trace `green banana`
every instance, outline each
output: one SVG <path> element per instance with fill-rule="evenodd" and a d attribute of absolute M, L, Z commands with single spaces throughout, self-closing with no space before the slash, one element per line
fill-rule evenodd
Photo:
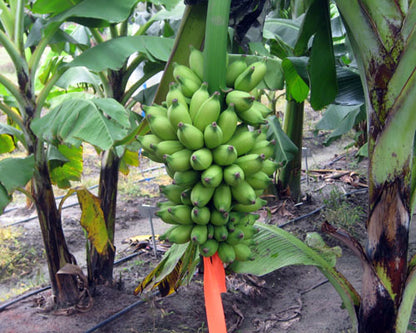
<path fill-rule="evenodd" d="M 226 83 L 227 87 L 235 88 L 234 87 L 234 83 L 237 77 L 247 69 L 247 64 L 245 61 L 245 56 L 243 55 L 242 57 L 236 60 L 227 66 L 226 73 Z"/>
<path fill-rule="evenodd" d="M 206 127 L 204 131 L 204 138 L 205 146 L 210 149 L 213 149 L 217 147 L 223 143 L 223 132 L 216 122 L 213 122 L 207 126 Z"/>
<path fill-rule="evenodd" d="M 156 206 L 161 209 L 166 208 L 168 208 L 172 206 L 176 205 L 176 203 L 170 200 L 166 200 L 168 201 L 160 201 L 156 203 Z"/>
<path fill-rule="evenodd" d="M 211 214 L 210 223 L 216 226 L 226 225 L 229 220 L 229 216 L 228 212 L 219 212 L 219 211 L 214 209 L 214 210 L 211 211 Z"/>
<path fill-rule="evenodd" d="M 190 69 L 202 80 L 203 78 L 203 73 L 204 61 L 203 54 L 202 52 L 191 45 L 190 48 L 190 52 L 188 60 Z"/>
<path fill-rule="evenodd" d="M 265 173 L 261 171 L 259 171 L 255 173 L 246 177 L 246 181 L 251 185 L 254 190 L 263 190 L 267 188 L 272 182 L 271 178 Z"/>
<path fill-rule="evenodd" d="M 191 217 L 194 223 L 196 224 L 203 225 L 207 225 L 209 222 L 211 213 L 209 208 L 205 206 L 206 207 L 193 207 L 192 211 L 191 212 Z"/>
<path fill-rule="evenodd" d="M 215 163 L 221 166 L 226 166 L 232 164 L 237 158 L 237 152 L 235 148 L 231 145 L 223 144 L 213 150 L 213 159 Z"/>
<path fill-rule="evenodd" d="M 249 154 L 240 157 L 236 159 L 235 164 L 237 164 L 243 170 L 244 174 L 246 177 L 259 171 L 262 169 L 263 162 L 265 158 L 263 154 L 260 155 L 256 154 Z"/>
<path fill-rule="evenodd" d="M 175 173 L 176 172 L 172 169 L 166 164 L 165 165 L 165 169 L 169 177 L 173 178 Z M 162 163 L 165 163 L 165 160 L 163 159 Z"/>
<path fill-rule="evenodd" d="M 206 242 L 200 245 L 199 246 L 199 251 L 202 256 L 206 257 L 210 257 L 214 255 L 217 252 L 218 248 L 218 243 L 216 240 L 212 239 L 208 239 Z"/>
<path fill-rule="evenodd" d="M 222 213 L 230 211 L 232 202 L 232 199 L 231 190 L 229 186 L 225 184 L 222 184 L 216 188 L 213 197 L 213 202 L 214 206 L 218 211 Z"/>
<path fill-rule="evenodd" d="M 220 242 L 218 248 L 218 253 L 219 257 L 224 264 L 233 263 L 231 262 L 235 261 L 236 257 L 235 253 L 234 248 L 233 246 L 225 242 Z"/>
<path fill-rule="evenodd" d="M 207 224 L 208 235 L 208 239 L 213 239 L 214 237 L 214 233 L 215 229 L 214 225 L 213 225 L 210 223 Z"/>
<path fill-rule="evenodd" d="M 169 85 L 169 90 L 166 96 L 166 104 L 168 108 L 172 105 L 173 100 L 177 100 L 180 104 L 182 104 L 187 107 L 187 102 L 186 98 L 183 94 L 179 84 L 176 82 L 171 82 Z"/>
<path fill-rule="evenodd" d="M 195 170 L 205 170 L 212 164 L 213 158 L 211 150 L 210 150 L 206 148 L 202 148 L 193 152 L 190 158 L 190 163 L 191 167 Z"/>
<path fill-rule="evenodd" d="M 238 119 L 237 115 L 235 111 L 234 103 L 232 103 L 228 105 L 227 109 L 220 113 L 220 115 L 217 122 L 218 126 L 222 129 L 223 134 L 223 138 L 222 143 L 224 143 L 228 141 L 234 134 L 237 127 Z"/>
<path fill-rule="evenodd" d="M 187 104 L 185 104 L 179 103 L 177 99 L 173 99 L 172 104 L 168 109 L 167 114 L 167 116 L 173 128 L 177 128 L 179 123 L 183 123 L 192 124 L 192 121 L 190 116 L 188 110 Z"/>
<path fill-rule="evenodd" d="M 176 140 L 176 131 L 172 126 L 168 118 L 164 116 L 149 116 L 151 115 L 147 116 L 146 117 L 148 121 L 151 132 L 163 140 Z"/>
<path fill-rule="evenodd" d="M 155 162 L 159 163 L 163 163 L 165 162 L 163 158 L 154 152 L 144 150 L 142 154 L 144 156 Z"/>
<path fill-rule="evenodd" d="M 193 120 L 193 125 L 199 129 L 199 130 L 204 131 L 206 127 L 213 122 L 217 122 L 221 110 L 220 93 L 216 91 L 201 105 L 196 114 Z"/>
<path fill-rule="evenodd" d="M 245 123 L 255 127 L 263 124 L 267 123 L 263 116 L 261 112 L 257 109 L 256 109 L 251 108 L 246 111 L 240 112 L 238 115 L 241 120 Z"/>
<path fill-rule="evenodd" d="M 188 98 L 191 98 L 195 92 L 199 89 L 200 85 L 200 83 L 196 82 L 193 80 L 186 77 L 180 76 L 179 75 L 175 77 L 175 81 L 179 83 L 181 88 L 181 90 L 184 96 Z"/>
<path fill-rule="evenodd" d="M 261 170 L 269 176 L 271 176 L 277 169 L 279 165 L 278 163 L 273 160 L 269 159 L 267 159 L 263 161 L 262 169 Z"/>
<path fill-rule="evenodd" d="M 275 142 L 273 139 L 272 141 L 266 140 L 263 140 L 256 142 L 252 148 L 249 153 L 252 154 L 263 154 L 266 160 L 272 157 L 273 157 L 275 149 Z"/>
<path fill-rule="evenodd" d="M 236 225 L 243 222 L 245 214 L 241 212 L 239 212 L 232 210 L 234 211 L 231 211 L 229 215 L 230 215 L 230 222 L 235 224 Z"/>
<path fill-rule="evenodd" d="M 262 126 L 261 126 L 255 130 L 257 134 L 256 138 L 256 142 L 258 141 L 267 140 L 267 134 L 269 126 L 270 125 L 264 125 Z"/>
<path fill-rule="evenodd" d="M 148 151 L 152 152 L 156 152 L 154 148 L 163 140 L 154 134 L 147 134 L 139 137 L 138 140 L 143 148 Z"/>
<path fill-rule="evenodd" d="M 184 65 L 178 64 L 179 63 L 174 63 L 173 75 L 174 77 L 178 77 L 178 76 L 184 79 L 190 80 L 194 82 L 199 86 L 201 85 L 202 81 L 194 71 L 190 68 Z"/>
<path fill-rule="evenodd" d="M 215 187 L 219 186 L 222 181 L 223 177 L 223 171 L 221 167 L 215 164 L 213 164 L 208 168 L 202 172 L 201 177 L 201 181 L 205 187 L 211 187 L 215 188 Z"/>
<path fill-rule="evenodd" d="M 182 190 L 181 197 L 181 203 L 185 205 L 192 206 L 192 203 L 190 197 L 192 188 L 188 188 L 183 191 Z"/>
<path fill-rule="evenodd" d="M 172 227 L 166 239 L 171 243 L 182 244 L 186 243 L 190 241 L 190 238 L 193 227 L 193 225 L 179 225 Z"/>
<path fill-rule="evenodd" d="M 227 243 L 232 244 L 230 245 L 235 245 L 241 242 L 245 237 L 244 233 L 240 228 L 236 228 L 231 232 L 229 232 L 227 239 Z"/>
<path fill-rule="evenodd" d="M 231 186 L 235 186 L 239 183 L 245 180 L 245 176 L 244 172 L 241 167 L 236 164 L 232 164 L 224 168 L 223 173 L 224 182 Z"/>
<path fill-rule="evenodd" d="M 191 218 L 191 212 L 192 208 L 190 206 L 186 205 L 174 205 L 176 206 L 169 207 L 168 210 L 169 212 L 172 216 L 173 220 L 177 222 L 179 224 L 193 224 L 193 222 Z"/>
<path fill-rule="evenodd" d="M 159 186 L 160 192 L 166 196 L 168 200 L 169 200 L 177 204 L 181 204 L 181 193 L 187 188 L 184 186 L 182 186 L 174 184 L 171 184 L 167 185 L 161 185 Z"/>
<path fill-rule="evenodd" d="M 238 184 L 234 186 L 231 187 L 231 191 L 234 199 L 238 202 L 245 205 L 255 204 L 256 202 L 256 195 L 253 188 L 251 186 L 248 182 L 244 181 L 243 181 Z"/>
<path fill-rule="evenodd" d="M 178 140 L 166 140 L 160 142 L 155 145 L 154 151 L 161 156 L 166 155 L 170 155 L 175 153 L 185 148 Z"/>
<path fill-rule="evenodd" d="M 262 115 L 265 118 L 271 114 L 272 112 L 273 114 L 273 110 L 269 108 L 265 105 L 262 103 L 258 101 L 254 101 L 252 107 L 251 105 L 251 109 L 257 109 Z"/>
<path fill-rule="evenodd" d="M 245 261 L 250 260 L 252 256 L 252 252 L 249 246 L 243 243 L 239 243 L 234 245 L 233 246 L 235 253 L 235 259 L 238 261 Z"/>
<path fill-rule="evenodd" d="M 240 226 L 240 228 L 244 234 L 245 240 L 251 239 L 259 230 L 258 227 L 255 227 L 251 225 L 247 225 L 243 226 Z"/>
<path fill-rule="evenodd" d="M 190 101 L 189 110 L 190 116 L 192 120 L 193 121 L 200 107 L 205 101 L 209 99 L 210 95 L 209 96 L 208 85 L 206 82 L 203 82 L 196 92 L 192 95 L 192 97 Z"/>
<path fill-rule="evenodd" d="M 191 201 L 193 205 L 198 207 L 202 207 L 206 206 L 211 199 L 214 193 L 215 189 L 215 188 L 210 187 L 206 187 L 201 183 L 203 182 L 197 182 L 193 187 L 191 191 Z"/>
<path fill-rule="evenodd" d="M 167 164 L 170 168 L 176 172 L 181 171 L 181 172 L 189 170 L 191 167 L 190 160 L 191 154 L 192 156 L 192 151 L 188 149 L 183 149 L 171 155 L 165 155 L 165 159 Z"/>
<path fill-rule="evenodd" d="M 156 104 L 150 105 L 152 106 L 143 105 L 142 108 L 147 116 L 167 116 L 167 108 L 164 107 Z"/>
<path fill-rule="evenodd" d="M 192 229 L 190 237 L 191 241 L 198 244 L 202 244 L 206 242 L 207 240 L 208 233 L 207 226 L 205 225 L 194 225 L 193 229 Z"/>
<path fill-rule="evenodd" d="M 174 178 L 173 176 L 174 182 L 175 184 L 180 185 L 191 186 L 199 181 L 200 177 L 200 173 L 198 171 L 192 170 L 186 170 L 188 171 L 179 172 L 179 171 L 174 173 Z"/>
<path fill-rule="evenodd" d="M 166 223 L 170 224 L 179 225 L 179 223 L 177 223 L 175 219 L 174 219 L 169 211 L 168 207 L 160 209 L 154 214 L 157 216 L 161 219 Z"/>
<path fill-rule="evenodd" d="M 235 89 L 249 92 L 255 88 L 263 79 L 267 71 L 267 66 L 264 61 L 259 61 L 249 65 L 235 80 L 234 85 Z"/>
<path fill-rule="evenodd" d="M 238 115 L 240 113 L 246 111 L 251 107 L 253 103 L 255 98 L 249 93 L 244 91 L 238 90 L 231 90 L 226 96 L 226 101 L 227 105 L 234 104 L 235 111 L 236 111 Z"/>
<path fill-rule="evenodd" d="M 219 242 L 223 242 L 227 240 L 228 234 L 228 230 L 226 226 L 224 225 L 220 225 L 222 226 L 215 226 L 214 229 L 214 239 L 218 241 Z"/>
<path fill-rule="evenodd" d="M 256 198 L 256 200 L 254 204 L 248 205 L 240 204 L 240 203 L 233 206 L 233 210 L 240 212 L 244 212 L 248 213 L 250 212 L 254 212 L 258 210 L 267 203 L 267 201 L 260 198 Z"/>
<path fill-rule="evenodd" d="M 252 131 L 251 131 L 245 126 L 241 126 L 243 127 L 238 127 L 232 138 L 226 143 L 233 146 L 234 146 L 237 151 L 237 155 L 240 156 L 245 154 L 249 152 L 253 147 L 255 143 L 256 139 L 256 132 Z"/>
<path fill-rule="evenodd" d="M 203 133 L 199 129 L 194 126 L 190 124 L 180 122 L 179 124 L 178 122 L 177 136 L 178 140 L 187 148 L 192 150 L 196 150 L 201 148 L 204 146 L 204 142 Z"/>

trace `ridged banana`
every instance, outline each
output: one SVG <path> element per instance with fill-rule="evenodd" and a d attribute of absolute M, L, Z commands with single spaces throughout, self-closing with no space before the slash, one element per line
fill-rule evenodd
<path fill-rule="evenodd" d="M 178 125 L 177 134 L 177 139 L 187 148 L 192 150 L 196 150 L 202 148 L 204 145 L 204 140 L 203 133 L 199 129 L 194 126 L 190 124 L 180 122 Z"/>
<path fill-rule="evenodd" d="M 229 64 L 229 66 L 227 66 L 226 73 L 226 83 L 227 87 L 234 88 L 234 83 L 237 77 L 247 69 L 247 64 L 245 60 L 245 56 L 242 56 L 242 57 Z"/>
<path fill-rule="evenodd" d="M 179 172 L 175 172 L 174 175 L 173 179 L 175 184 L 180 185 L 191 186 L 199 181 L 200 177 L 200 173 L 197 171 L 193 170 L 189 170 L 187 171 Z"/>
<path fill-rule="evenodd" d="M 168 210 L 174 220 L 179 224 L 184 224 L 188 225 L 189 224 L 193 224 L 193 222 L 191 218 L 191 212 L 192 208 L 190 206 L 186 205 L 174 205 L 176 206 L 169 207 Z"/>
<path fill-rule="evenodd" d="M 211 150 L 210 150 L 206 148 L 202 148 L 193 152 L 190 158 L 190 163 L 191 167 L 195 170 L 206 170 L 212 164 L 213 158 Z"/>
<path fill-rule="evenodd" d="M 235 253 L 234 248 L 233 246 L 225 242 L 220 242 L 218 248 L 218 253 L 219 257 L 224 264 L 233 263 L 231 262 L 235 261 L 236 257 Z"/>
<path fill-rule="evenodd" d="M 237 115 L 235 111 L 234 103 L 230 103 L 232 104 L 228 105 L 227 109 L 221 112 L 217 122 L 218 126 L 222 129 L 223 134 L 223 138 L 222 143 L 224 143 L 228 141 L 234 134 L 237 127 L 238 119 Z"/>
<path fill-rule="evenodd" d="M 203 225 L 207 225 L 209 222 L 211 213 L 209 208 L 205 206 L 206 207 L 193 207 L 192 211 L 191 212 L 191 217 L 194 223 L 196 224 Z"/>
<path fill-rule="evenodd" d="M 232 164 L 237 158 L 237 152 L 235 148 L 231 145 L 224 144 L 219 146 L 213 150 L 213 159 L 215 163 L 221 166 L 226 166 Z"/>
<path fill-rule="evenodd" d="M 190 48 L 190 52 L 188 60 L 189 63 L 189 67 L 202 81 L 203 77 L 204 58 L 202 52 L 191 45 Z"/>
<path fill-rule="evenodd" d="M 252 154 L 263 154 L 266 160 L 272 157 L 273 157 L 275 149 L 275 141 L 263 140 L 255 143 L 249 153 Z"/>
<path fill-rule="evenodd" d="M 213 164 L 208 168 L 202 172 L 201 177 L 201 181 L 205 187 L 211 187 L 215 188 L 215 187 L 219 186 L 223 179 L 223 169 L 219 166 L 215 164 Z"/>
<path fill-rule="evenodd" d="M 208 239 L 213 239 L 214 237 L 215 226 L 210 223 L 207 224 L 208 235 Z"/>
<path fill-rule="evenodd" d="M 186 77 L 179 76 L 175 76 L 175 81 L 179 83 L 181 88 L 181 90 L 184 96 L 188 98 L 191 98 L 195 92 L 199 89 L 200 85 L 200 83 L 198 83 L 193 80 Z"/>
<path fill-rule="evenodd" d="M 259 61 L 249 65 L 246 70 L 241 73 L 236 79 L 234 83 L 234 88 L 240 90 L 248 92 L 254 89 L 263 79 L 267 71 L 267 66 L 265 61 Z"/>
<path fill-rule="evenodd" d="M 238 202 L 245 205 L 254 204 L 255 204 L 256 200 L 256 195 L 251 185 L 245 181 L 243 181 L 236 185 L 231 187 L 231 191 L 234 199 Z"/>
<path fill-rule="evenodd" d="M 228 230 L 226 226 L 224 225 L 220 225 L 222 226 L 215 226 L 214 229 L 214 239 L 218 241 L 219 242 L 223 242 L 227 240 L 228 234 Z"/>
<path fill-rule="evenodd" d="M 235 245 L 239 243 L 243 240 L 245 236 L 243 232 L 240 228 L 236 227 L 232 232 L 229 232 L 227 239 L 227 243 L 232 244 L 230 245 Z"/>
<path fill-rule="evenodd" d="M 139 137 L 138 140 L 143 148 L 148 151 L 156 153 L 155 152 L 155 147 L 163 140 L 154 134 L 147 134 Z"/>
<path fill-rule="evenodd" d="M 243 243 L 238 243 L 233 246 L 235 253 L 235 259 L 238 261 L 246 261 L 251 259 L 252 257 L 252 252 L 249 246 Z"/>
<path fill-rule="evenodd" d="M 220 114 L 221 109 L 220 96 L 220 92 L 214 92 L 200 107 L 197 112 L 193 120 L 193 125 L 199 129 L 199 130 L 204 131 L 206 127 L 213 122 L 217 121 Z"/>
<path fill-rule="evenodd" d="M 171 155 L 166 155 L 165 160 L 166 158 L 166 162 L 170 168 L 176 172 L 180 171 L 181 172 L 189 170 L 191 167 L 190 160 L 191 154 L 192 156 L 192 151 L 188 149 L 183 149 Z"/>
<path fill-rule="evenodd" d="M 258 227 L 256 227 L 252 225 L 244 225 L 246 226 L 241 226 L 240 228 L 243 232 L 245 236 L 245 239 L 249 239 L 253 237 L 259 231 Z"/>
<path fill-rule="evenodd" d="M 190 238 L 193 227 L 193 225 L 179 225 L 171 228 L 169 233 L 168 234 L 166 239 L 171 243 L 182 244 L 186 243 L 190 241 Z"/>
<path fill-rule="evenodd" d="M 175 219 L 174 219 L 169 211 L 168 207 L 164 207 L 166 208 L 159 209 L 155 214 L 157 216 L 161 219 L 166 223 L 170 224 L 179 225 L 179 223 L 177 223 Z"/>
<path fill-rule="evenodd" d="M 264 159 L 264 155 L 254 154 L 249 154 L 240 157 L 236 159 L 235 164 L 237 164 L 244 172 L 245 177 L 246 177 L 259 171 L 262 169 L 263 162 L 265 158 Z"/>
<path fill-rule="evenodd" d="M 206 242 L 208 233 L 207 232 L 207 226 L 205 225 L 194 225 L 193 229 L 192 229 L 190 237 L 192 242 L 193 242 L 197 244 L 202 244 Z"/>
<path fill-rule="evenodd" d="M 215 189 L 216 188 L 209 187 L 205 187 L 201 182 L 197 182 L 193 187 L 191 191 L 191 201 L 194 206 L 198 207 L 202 207 L 206 206 L 211 199 L 214 193 Z"/>
<path fill-rule="evenodd" d="M 238 90 L 231 90 L 226 96 L 226 101 L 227 105 L 234 104 L 235 110 L 238 114 L 241 112 L 247 111 L 252 105 L 254 101 L 254 97 L 249 93 L 244 91 Z"/>
<path fill-rule="evenodd" d="M 186 104 L 179 103 L 177 99 L 174 99 L 168 109 L 167 114 L 169 120 L 173 128 L 177 128 L 179 123 L 183 123 L 192 124 L 192 121 L 188 111 L 188 108 Z"/>
<path fill-rule="evenodd" d="M 245 180 L 245 176 L 244 172 L 241 167 L 236 164 L 232 164 L 224 168 L 223 173 L 224 182 L 231 186 L 235 186 L 241 182 Z"/>
<path fill-rule="evenodd" d="M 184 186 L 182 186 L 174 184 L 170 184 L 168 185 L 160 185 L 159 188 L 161 193 L 165 195 L 167 199 L 177 204 L 181 204 L 181 193 L 187 188 Z"/>
<path fill-rule="evenodd" d="M 213 197 L 213 202 L 214 206 L 220 213 L 229 212 L 231 208 L 232 201 L 232 197 L 231 190 L 229 186 L 225 184 L 222 184 L 216 188 Z"/>
<path fill-rule="evenodd" d="M 255 173 L 247 177 L 246 176 L 246 181 L 251 185 L 254 190 L 263 190 L 267 188 L 272 182 L 271 178 L 265 173 L 261 171 L 259 171 Z"/>
<path fill-rule="evenodd" d="M 265 159 L 267 160 L 264 160 L 261 171 L 262 171 L 268 175 L 269 176 L 271 176 L 277 169 L 279 165 L 279 164 L 274 161 L 270 159 Z"/>
<path fill-rule="evenodd" d="M 236 225 L 240 223 L 244 220 L 245 213 L 239 212 L 232 210 L 229 215 L 230 215 L 230 222 L 235 224 Z"/>
<path fill-rule="evenodd" d="M 265 118 L 274 112 L 273 111 L 273 110 L 269 108 L 265 105 L 262 103 L 258 101 L 254 101 L 252 106 L 251 109 L 257 109 L 262 115 Z"/>
<path fill-rule="evenodd" d="M 214 225 L 215 226 L 226 225 L 229 220 L 229 216 L 228 212 L 220 212 L 217 210 L 213 209 L 211 212 L 211 214 L 210 223 Z"/>
<path fill-rule="evenodd" d="M 237 151 L 237 155 L 239 156 L 243 155 L 247 153 L 251 150 L 255 143 L 256 139 L 256 132 L 252 131 L 251 131 L 245 126 L 241 126 L 243 127 L 238 127 L 232 138 L 225 144 L 228 144 L 234 146 Z"/>
<path fill-rule="evenodd" d="M 150 105 L 152 106 L 143 105 L 142 108 L 147 116 L 167 116 L 167 108 L 164 107 L 156 104 Z"/>
<path fill-rule="evenodd" d="M 199 251 L 202 256 L 206 257 L 210 257 L 214 255 L 217 252 L 218 248 L 218 242 L 214 239 L 208 239 L 206 242 L 200 245 L 199 246 Z"/>
<path fill-rule="evenodd" d="M 177 100 L 180 104 L 183 104 L 186 108 L 188 107 L 186 98 L 183 94 L 179 84 L 176 82 L 171 82 L 169 85 L 169 90 L 166 96 L 166 104 L 168 108 L 172 105 L 173 100 Z"/>
<path fill-rule="evenodd" d="M 161 156 L 166 155 L 170 155 L 179 151 L 185 148 L 178 140 L 166 140 L 160 142 L 155 145 L 154 151 Z"/>
<path fill-rule="evenodd" d="M 245 123 L 255 127 L 266 123 L 266 121 L 260 111 L 256 109 L 251 108 L 246 111 L 240 112 L 238 115 L 241 120 Z"/>
<path fill-rule="evenodd" d="M 192 120 L 193 121 L 200 107 L 205 101 L 209 99 L 210 95 L 209 96 L 208 85 L 206 82 L 203 82 L 196 92 L 192 95 L 192 97 L 190 101 L 189 110 L 190 116 Z"/>
<path fill-rule="evenodd" d="M 257 211 L 258 210 L 267 203 L 267 201 L 257 197 L 255 203 L 250 205 L 248 205 L 240 204 L 240 203 L 233 206 L 233 210 L 240 212 L 244 212 L 248 213 Z"/>
<path fill-rule="evenodd" d="M 185 205 L 192 206 L 191 198 L 190 197 L 192 188 L 186 188 L 181 194 L 181 203 Z"/>
<path fill-rule="evenodd" d="M 164 116 L 147 116 L 148 121 L 151 132 L 163 140 L 176 140 L 177 136 L 176 135 L 176 131 L 172 126 L 168 118 Z"/>
<path fill-rule="evenodd" d="M 213 149 L 217 147 L 223 143 L 223 132 L 216 122 L 213 122 L 207 126 L 206 127 L 204 131 L 204 138 L 205 146 L 210 149 Z"/>
<path fill-rule="evenodd" d="M 202 81 L 194 71 L 190 68 L 184 65 L 178 64 L 179 63 L 174 63 L 173 75 L 174 77 L 178 77 L 178 76 L 184 79 L 192 80 L 194 82 L 199 86 L 201 85 Z"/>

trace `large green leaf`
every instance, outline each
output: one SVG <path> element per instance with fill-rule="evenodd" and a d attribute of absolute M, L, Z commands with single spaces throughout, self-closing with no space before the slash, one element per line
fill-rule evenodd
<path fill-rule="evenodd" d="M 57 14 L 66 10 L 72 7 L 76 4 L 82 1 L 83 0 L 36 0 L 32 6 L 31 10 L 35 13 L 44 14 L 48 14 L 52 13 Z"/>
<path fill-rule="evenodd" d="M 74 59 L 70 64 L 71 67 L 84 66 L 93 71 L 97 71 L 98 72 L 107 69 L 117 70 L 121 67 L 129 56 L 136 52 L 140 52 L 145 54 L 150 59 L 154 58 L 161 61 L 167 61 L 171 52 L 174 43 L 173 39 L 162 38 L 151 36 L 128 36 L 110 40 L 85 51 L 79 56 Z"/>
<path fill-rule="evenodd" d="M 307 82 L 305 82 L 304 75 L 299 74 L 301 66 L 297 66 L 304 63 L 304 59 L 288 57 L 282 60 L 282 65 L 284 72 L 286 83 L 287 95 L 289 100 L 293 99 L 297 102 L 300 103 L 307 99 L 309 92 L 309 88 Z"/>
<path fill-rule="evenodd" d="M 122 139 L 127 135 L 130 125 L 128 112 L 122 106 L 112 99 L 94 99 L 89 100 L 77 99 L 69 99 L 65 100 L 43 117 L 32 120 L 31 127 L 35 134 L 54 144 L 62 143 L 79 146 L 83 140 L 103 150 L 109 149 L 118 141 Z"/>
<path fill-rule="evenodd" d="M 328 279 L 340 295 L 348 311 L 354 327 L 356 327 L 356 319 L 355 306 L 359 306 L 360 300 L 359 295 L 345 277 L 334 268 L 332 264 L 316 251 L 288 232 L 273 225 L 269 225 L 261 223 L 254 224 L 260 231 L 255 235 L 253 239 L 257 245 L 253 254 L 255 260 L 242 262 L 234 262 L 230 268 L 236 272 L 256 275 L 261 276 L 290 265 L 312 265 L 317 267 Z"/>
<path fill-rule="evenodd" d="M 94 86 L 98 86 L 101 82 L 96 74 L 90 72 L 87 68 L 83 67 L 73 67 L 66 70 L 64 74 L 60 77 L 56 84 L 56 86 L 66 90 L 71 86 L 75 86 L 75 85 L 83 83 L 90 84 Z"/>
<path fill-rule="evenodd" d="M 83 150 L 82 146 L 76 147 L 74 146 L 60 145 L 56 147 L 50 144 L 48 152 L 48 158 L 50 174 L 52 182 L 60 188 L 69 188 L 71 185 L 70 181 L 78 181 L 81 179 L 83 168 L 83 157 L 82 159 Z"/>
<path fill-rule="evenodd" d="M 270 40 L 274 39 L 279 40 L 286 44 L 289 49 L 293 52 L 293 48 L 294 48 L 297 41 L 301 23 L 303 19 L 303 15 L 294 20 L 285 19 L 277 18 L 270 18 L 265 21 L 263 33 L 263 37 Z"/>
<path fill-rule="evenodd" d="M 11 195 L 17 188 L 25 186 L 32 177 L 34 170 L 34 159 L 33 155 L 23 158 L 7 158 L 0 161 L 0 212 L 2 212 L 7 205 L 12 199 Z"/>

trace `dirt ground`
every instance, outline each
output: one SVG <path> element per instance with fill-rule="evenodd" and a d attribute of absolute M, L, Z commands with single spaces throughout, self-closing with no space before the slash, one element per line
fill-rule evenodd
<path fill-rule="evenodd" d="M 202 274 L 197 273 L 189 286 L 182 287 L 174 294 L 165 298 L 149 295 L 139 297 L 133 296 L 133 289 L 160 259 L 155 258 L 150 246 L 136 252 L 137 247 L 131 245 L 127 239 L 139 235 L 147 235 L 151 232 L 146 204 L 154 205 L 161 198 L 157 196 L 120 194 L 115 245 L 118 259 L 137 252 L 136 257 L 116 267 L 114 275 L 116 283 L 112 286 L 99 286 L 93 299 L 93 308 L 89 311 L 66 315 L 42 312 L 37 305 L 47 299 L 50 291 L 45 291 L 9 306 L 0 313 L 0 333 L 41 332 L 138 332 L 143 333 L 158 332 L 207 332 L 204 303 Z M 222 295 L 228 332 L 250 333 L 255 332 L 292 332 L 327 333 L 353 332 L 347 311 L 343 309 L 340 297 L 317 268 L 308 266 L 293 266 L 284 268 L 261 277 L 231 274 L 227 275 L 227 293 Z M 311 137 L 303 143 L 310 149 L 308 178 L 303 174 L 302 187 L 304 198 L 301 205 L 295 205 L 288 200 L 272 201 L 268 207 L 273 213 L 270 223 L 279 225 L 319 209 L 324 203 L 327 207 L 309 216 L 285 225 L 284 228 L 303 238 L 307 232 L 320 230 L 320 224 L 325 220 L 345 228 L 363 243 L 365 238 L 364 224 L 366 216 L 367 193 L 365 187 L 366 160 L 359 163 L 353 158 L 354 150 L 344 152 L 345 142 L 328 150 L 320 145 L 318 139 Z M 47 275 L 40 244 L 41 240 L 36 219 L 13 226 L 21 230 L 20 242 L 26 242 L 32 250 L 35 264 L 28 273 L 1 281 L 0 296 L 4 296 L 19 282 L 31 280 L 35 289 L 47 284 Z M 64 210 L 64 227 L 70 248 L 85 273 L 85 240 L 78 222 L 79 210 L 77 205 Z M 341 245 L 343 252 L 337 263 L 337 269 L 347 277 L 356 289 L 360 290 L 361 269 L 359 261 L 352 252 L 335 241 L 324 236 L 330 246 Z M 0 218 L 0 227 L 28 217 L 32 213 L 18 208 Z M 152 180 L 136 185 L 150 193 L 157 193 L 159 176 Z M 130 311 L 96 330 L 95 326 L 131 304 Z M 153 216 L 155 232 L 160 234 L 167 226 Z M 416 243 L 415 230 L 412 224 L 410 247 L 411 252 L 415 253 Z M 355 171 L 340 176 L 337 170 Z M 35 276 L 40 276 L 39 283 L 33 283 Z"/>

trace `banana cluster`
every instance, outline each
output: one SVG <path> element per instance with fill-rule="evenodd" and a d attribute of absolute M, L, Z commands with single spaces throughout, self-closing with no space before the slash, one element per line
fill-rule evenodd
<path fill-rule="evenodd" d="M 161 186 L 161 191 L 169 200 L 159 204 L 159 210 L 156 214 L 165 222 L 174 225 L 161 237 L 175 243 L 181 244 L 190 241 L 198 244 L 201 255 L 209 257 L 217 252 L 224 263 L 248 260 L 251 256 L 252 237 L 257 230 L 252 226 L 259 216 L 255 212 L 267 202 L 259 197 L 271 182 L 270 176 L 276 169 L 277 165 L 272 159 L 274 152 L 274 143 L 266 139 L 267 124 L 265 118 L 272 111 L 256 100 L 250 92 L 255 89 L 266 73 L 266 65 L 262 60 L 248 66 L 243 58 L 230 64 L 227 69 L 226 82 L 231 89 L 225 96 L 226 106 L 222 106 L 220 92 L 209 94 L 207 83 L 202 82 L 203 64 L 203 56 L 199 50 L 192 49 L 189 58 L 189 67 L 175 63 L 173 74 L 175 79 L 170 85 L 164 106 L 156 105 L 144 106 L 151 133 L 142 137 L 141 142 L 145 152 L 150 159 L 165 164 L 167 172 L 173 179 L 172 184 Z"/>

